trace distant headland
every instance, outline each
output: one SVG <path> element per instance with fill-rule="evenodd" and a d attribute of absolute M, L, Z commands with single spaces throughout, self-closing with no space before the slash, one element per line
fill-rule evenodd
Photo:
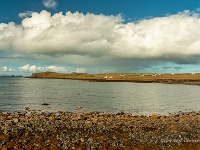
<path fill-rule="evenodd" d="M 172 84 L 176 83 L 191 84 L 195 84 L 200 85 L 200 73 L 190 73 L 176 74 L 172 73 L 168 74 L 153 74 L 147 73 L 143 74 L 137 73 L 122 73 L 124 74 L 116 73 L 94 74 L 80 73 L 73 72 L 69 74 L 65 74 L 53 72 L 41 72 L 39 73 L 34 73 L 29 77 L 32 78 L 52 79 L 64 79 L 77 80 L 81 80 L 93 82 L 128 82 L 147 83 L 165 83 Z"/>
<path fill-rule="evenodd" d="M 0 77 L 24 77 L 21 75 L 0 75 Z"/>

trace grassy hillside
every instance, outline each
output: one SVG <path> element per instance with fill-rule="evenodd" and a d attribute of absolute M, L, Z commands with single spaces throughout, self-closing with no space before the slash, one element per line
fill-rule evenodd
<path fill-rule="evenodd" d="M 200 81 L 200 75 L 199 73 L 195 74 L 142 74 L 132 73 L 122 74 L 116 73 L 100 74 L 96 74 L 78 73 L 64 74 L 53 72 L 42 72 L 40 73 L 36 73 L 32 74 L 31 78 L 42 78 L 61 79 L 67 79 L 82 80 L 86 80 L 95 82 L 124 82 L 122 81 L 129 82 L 145 82 L 143 83 L 149 82 L 168 83 L 195 83 Z"/>

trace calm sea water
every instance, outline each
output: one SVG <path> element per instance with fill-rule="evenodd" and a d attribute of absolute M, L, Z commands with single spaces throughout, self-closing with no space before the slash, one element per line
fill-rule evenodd
<path fill-rule="evenodd" d="M 172 84 L 146 83 L 139 83 L 115 82 L 111 83 L 101 82 L 87 82 L 70 80 L 52 79 L 31 79 L 23 78 L 1 77 L 0 80 L 0 111 L 7 111 L 11 112 L 23 110 L 25 107 L 29 107 L 33 110 L 38 110 L 55 112 L 60 111 L 70 111 L 74 112 L 83 111 L 94 111 L 114 113 L 123 111 L 129 113 L 150 115 L 154 113 L 161 114 L 177 113 L 180 111 L 188 112 L 193 111 L 200 111 L 200 86 Z M 42 105 L 42 103 L 47 103 L 51 105 L 46 106 Z M 82 106 L 81 110 L 77 110 L 77 106 Z"/>

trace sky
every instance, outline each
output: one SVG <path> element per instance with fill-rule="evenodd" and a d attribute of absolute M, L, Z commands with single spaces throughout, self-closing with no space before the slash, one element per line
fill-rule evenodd
<path fill-rule="evenodd" d="M 35 72 L 52 71 L 63 73 L 79 72 L 96 73 L 109 73 L 113 72 L 126 73 L 181 73 L 200 72 L 200 1 L 196 0 L 113 0 L 17 0 L 0 0 L 0 75 L 21 75 L 28 76 Z"/>

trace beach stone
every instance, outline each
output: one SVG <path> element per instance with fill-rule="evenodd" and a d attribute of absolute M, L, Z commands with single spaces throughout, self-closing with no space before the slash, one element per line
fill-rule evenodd
<path fill-rule="evenodd" d="M 93 138 L 91 136 L 88 140 L 88 142 L 92 142 L 93 140 Z"/>
<path fill-rule="evenodd" d="M 77 106 L 77 109 L 82 109 L 82 107 L 81 106 Z"/>
<path fill-rule="evenodd" d="M 42 105 L 46 105 L 44 106 L 51 105 L 48 103 L 42 103 Z"/>
<path fill-rule="evenodd" d="M 31 109 L 29 107 L 25 107 L 25 110 L 29 111 Z"/>
<path fill-rule="evenodd" d="M 81 143 L 82 142 L 85 142 L 85 139 L 84 138 L 80 138 Z"/>
<path fill-rule="evenodd" d="M 97 148 L 106 149 L 125 149 L 129 146 L 132 149 L 141 149 L 137 147 L 143 145 L 143 150 L 147 146 L 156 144 L 159 148 L 156 149 L 167 149 L 168 144 L 163 144 L 164 142 L 169 143 L 171 139 L 179 140 L 180 139 L 200 139 L 200 128 L 199 116 L 193 113 L 192 117 L 189 115 L 182 115 L 181 118 L 177 115 L 162 116 L 156 115 L 151 116 L 137 115 L 137 116 L 124 113 L 124 114 L 108 114 L 93 112 L 84 113 L 57 112 L 53 113 L 43 112 L 34 112 L 31 111 L 26 113 L 10 113 L 7 115 L 0 114 L 0 145 L 3 144 L 7 146 L 11 149 L 18 149 L 22 147 L 25 149 L 32 149 L 36 148 L 41 149 L 44 147 L 48 149 L 68 149 L 81 147 L 83 149 L 99 149 Z M 178 143 L 174 142 L 175 145 L 183 145 L 183 143 Z M 194 142 L 195 146 L 198 146 L 198 142 Z M 26 114 L 30 114 L 29 118 Z M 190 142 L 184 143 L 189 144 Z M 155 149 L 154 147 L 150 149 Z"/>
<path fill-rule="evenodd" d="M 8 118 L 6 119 L 12 119 L 14 117 L 10 115 L 6 117 Z"/>
<path fill-rule="evenodd" d="M 114 143 L 113 141 L 112 146 L 115 147 L 116 145 L 115 141 Z"/>
<path fill-rule="evenodd" d="M 8 115 L 8 112 L 4 112 L 1 114 L 5 115 Z"/>
<path fill-rule="evenodd" d="M 168 129 L 171 131 L 176 131 L 177 130 L 177 126 L 175 125 L 171 125 L 171 127 L 170 125 Z"/>
<path fill-rule="evenodd" d="M 19 120 L 18 118 L 14 118 L 13 120 L 16 124 L 17 122 L 18 124 Z"/>

